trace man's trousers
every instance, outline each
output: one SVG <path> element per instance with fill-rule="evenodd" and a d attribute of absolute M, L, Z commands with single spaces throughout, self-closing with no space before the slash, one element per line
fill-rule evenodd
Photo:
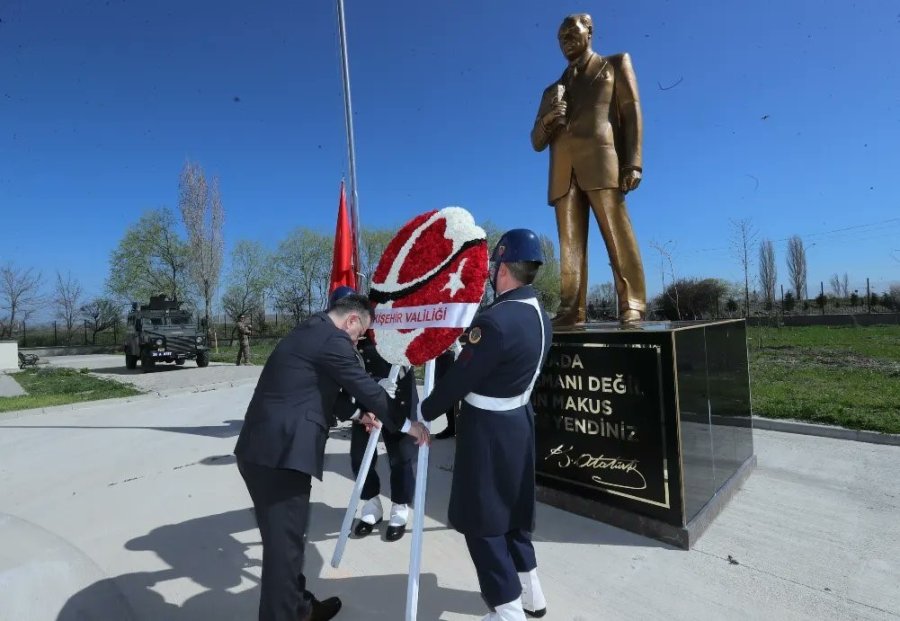
<path fill-rule="evenodd" d="M 297 621 L 306 617 L 311 611 L 311 595 L 305 590 L 306 580 L 303 574 L 304 552 L 309 513 L 311 478 L 308 474 L 293 470 L 272 468 L 238 460 L 238 467 L 252 499 L 262 540 L 263 554 L 259 621 Z"/>
<path fill-rule="evenodd" d="M 390 468 L 391 501 L 395 504 L 411 504 L 414 496 L 415 484 L 414 462 L 417 456 L 417 449 L 414 438 L 401 432 L 391 432 L 382 427 L 382 436 L 387 450 Z M 353 423 L 351 433 L 351 465 L 354 476 L 358 475 L 361 466 L 369 436 L 363 425 Z M 368 500 L 380 494 L 380 479 L 375 468 L 378 456 L 376 451 L 361 493 L 361 500 Z"/>
<path fill-rule="evenodd" d="M 531 571 L 537 567 L 535 554 L 531 539 L 531 533 L 521 529 L 517 529 L 500 536 L 482 537 L 466 536 L 466 542 L 475 567 L 482 595 L 489 606 L 494 607 L 514 601 L 521 596 L 522 588 L 517 574 Z"/>

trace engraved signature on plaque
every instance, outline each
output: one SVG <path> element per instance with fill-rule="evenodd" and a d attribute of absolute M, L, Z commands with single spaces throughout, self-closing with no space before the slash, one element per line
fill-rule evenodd
<path fill-rule="evenodd" d="M 585 469 L 621 473 L 625 479 L 632 478 L 631 485 L 625 482 L 615 483 L 606 480 L 599 474 L 592 475 L 591 479 L 598 484 L 613 488 L 635 490 L 642 490 L 647 488 L 647 481 L 639 468 L 637 459 L 624 459 L 617 457 L 609 457 L 603 454 L 596 456 L 589 453 L 582 453 L 577 456 L 570 454 L 574 447 L 561 444 L 551 450 L 544 460 L 550 460 L 556 458 L 556 466 L 561 469 Z"/>

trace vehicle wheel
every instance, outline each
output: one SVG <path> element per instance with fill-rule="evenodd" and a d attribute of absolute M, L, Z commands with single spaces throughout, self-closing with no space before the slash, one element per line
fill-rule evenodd
<path fill-rule="evenodd" d="M 149 353 L 145 352 L 141 358 L 141 364 L 143 372 L 147 372 L 151 371 L 155 369 L 155 361 Z"/>
<path fill-rule="evenodd" d="M 132 370 L 137 368 L 139 358 L 135 355 L 125 354 L 125 362 L 126 368 Z"/>
<path fill-rule="evenodd" d="M 203 352 L 198 352 L 196 360 L 197 366 L 202 368 L 209 366 L 209 353 L 205 351 L 201 351 Z"/>
<path fill-rule="evenodd" d="M 181 359 L 176 359 L 175 364 L 178 366 L 183 366 L 185 363 L 186 358 L 179 358 Z"/>

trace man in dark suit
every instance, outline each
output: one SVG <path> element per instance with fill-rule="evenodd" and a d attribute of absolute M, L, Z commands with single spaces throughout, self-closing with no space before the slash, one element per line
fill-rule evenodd
<path fill-rule="evenodd" d="M 553 331 L 531 285 L 543 260 L 540 244 L 535 232 L 518 228 L 503 235 L 492 253 L 491 283 L 497 296 L 492 304 L 478 313 L 468 333 L 468 341 L 454 364 L 436 385 L 431 395 L 419 404 L 422 418 L 432 421 L 458 401 L 463 400 L 458 420 L 455 458 L 449 505 L 449 523 L 464 536 L 475 566 L 482 595 L 493 611 L 483 621 L 523 621 L 526 613 L 538 617 L 546 614 L 546 603 L 536 572 L 537 563 L 531 540 L 535 517 L 535 450 L 534 415 L 529 398 L 550 346 Z"/>
<path fill-rule="evenodd" d="M 428 441 L 428 432 L 421 423 L 409 421 L 389 398 L 394 388 L 389 381 L 379 386 L 360 366 L 353 347 L 372 321 L 372 312 L 367 297 L 352 294 L 337 302 L 328 312 L 317 313 L 299 325 L 277 345 L 264 367 L 247 411 L 235 450 L 238 466 L 252 499 L 263 543 L 263 561 L 259 621 L 322 621 L 335 617 L 342 604 L 337 597 L 319 602 L 306 590 L 303 563 L 312 476 L 322 480 L 325 443 L 336 412 L 347 417 L 358 407 L 371 422 L 373 413 L 388 428 L 413 435 L 420 444 Z M 348 404 L 351 396 L 357 404 Z"/>
<path fill-rule="evenodd" d="M 618 296 L 620 322 L 629 323 L 641 320 L 646 308 L 646 291 L 642 261 L 623 195 L 639 186 L 642 176 L 642 118 L 636 78 L 630 56 L 626 53 L 602 57 L 591 49 L 593 22 L 587 13 L 565 17 L 558 34 L 560 46 L 569 64 L 562 77 L 544 91 L 531 136 L 533 148 L 539 152 L 550 146 L 548 202 L 555 207 L 560 244 L 561 306 L 553 324 L 561 327 L 583 323 L 586 318 L 588 213 L 592 209 L 606 244 Z"/>

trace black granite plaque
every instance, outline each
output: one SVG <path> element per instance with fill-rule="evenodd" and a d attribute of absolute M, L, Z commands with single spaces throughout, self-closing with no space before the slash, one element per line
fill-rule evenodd
<path fill-rule="evenodd" d="M 745 325 L 741 319 L 710 322 L 646 322 L 626 329 L 616 324 L 598 324 L 554 333 L 550 354 L 532 396 L 536 428 L 538 494 L 539 500 L 689 549 L 754 467 Z"/>
<path fill-rule="evenodd" d="M 612 503 L 669 509 L 670 504 L 664 431 L 664 410 L 662 401 L 661 352 L 658 345 L 577 344 L 555 343 L 532 396 L 532 403 L 536 413 L 537 445 L 537 469 L 539 476 L 574 485 L 588 491 L 613 496 Z"/>

